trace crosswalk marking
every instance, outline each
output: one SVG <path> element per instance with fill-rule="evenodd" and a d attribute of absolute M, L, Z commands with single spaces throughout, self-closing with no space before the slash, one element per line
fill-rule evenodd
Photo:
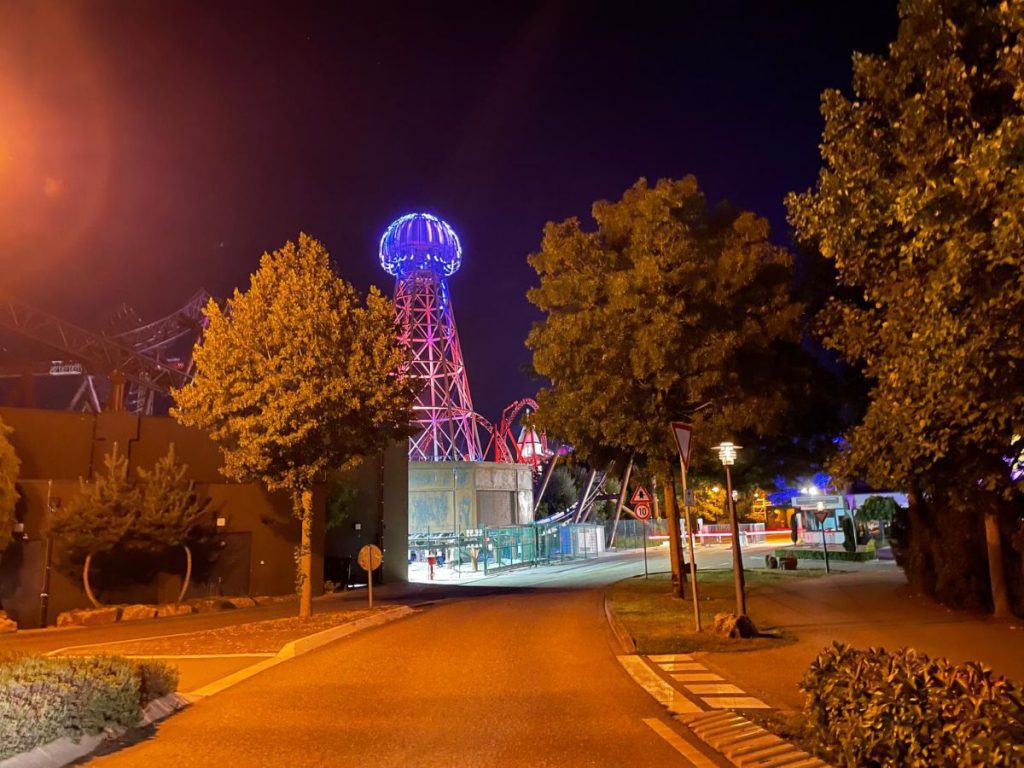
<path fill-rule="evenodd" d="M 687 690 L 698 695 L 717 694 L 738 694 L 743 695 L 747 692 L 735 685 L 726 683 L 699 683 L 697 684 L 688 684 L 685 686 Z"/>
<path fill-rule="evenodd" d="M 767 709 L 771 707 L 755 697 L 747 695 L 743 689 L 726 681 L 720 676 L 711 672 L 701 663 L 693 660 L 692 654 L 657 654 L 646 657 L 669 675 L 674 680 L 684 684 L 687 691 L 698 696 L 705 705 L 713 709 Z"/>
<path fill-rule="evenodd" d="M 672 679 L 676 681 L 685 683 L 708 682 L 719 682 L 724 681 L 722 677 L 716 674 L 708 672 L 693 672 L 689 673 L 671 674 Z"/>
<path fill-rule="evenodd" d="M 700 712 L 700 708 L 696 703 L 678 691 L 660 677 L 646 664 L 638 656 L 617 656 L 619 661 L 632 678 L 653 697 L 673 714 Z"/>
<path fill-rule="evenodd" d="M 702 697 L 702 701 L 713 708 L 720 709 L 769 709 L 769 706 L 757 698 L 750 696 L 708 696 Z"/>

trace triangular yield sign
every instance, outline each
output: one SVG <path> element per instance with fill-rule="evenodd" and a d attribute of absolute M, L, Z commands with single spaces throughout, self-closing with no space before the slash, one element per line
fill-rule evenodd
<path fill-rule="evenodd" d="M 630 503 L 633 505 L 650 502 L 651 498 L 646 489 L 641 486 L 638 486 L 630 498 Z"/>
<path fill-rule="evenodd" d="M 680 422 L 672 422 L 671 426 L 680 457 L 684 465 L 688 468 L 689 466 L 692 429 L 691 425 Z"/>

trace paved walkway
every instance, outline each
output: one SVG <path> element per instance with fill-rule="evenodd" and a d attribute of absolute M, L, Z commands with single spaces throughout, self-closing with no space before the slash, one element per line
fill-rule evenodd
<path fill-rule="evenodd" d="M 836 640 L 864 648 L 881 646 L 893 650 L 906 645 L 933 656 L 943 656 L 957 662 L 976 660 L 992 667 L 998 673 L 1024 682 L 1024 620 L 1002 621 L 985 615 L 948 609 L 923 596 L 914 594 L 897 565 L 879 563 L 863 569 L 805 580 L 788 580 L 749 599 L 748 610 L 763 629 L 766 624 L 796 635 L 798 643 L 760 652 L 702 654 L 701 663 L 774 706 L 792 709 L 802 708 L 803 696 L 796 687 L 799 680 L 817 654 Z"/>

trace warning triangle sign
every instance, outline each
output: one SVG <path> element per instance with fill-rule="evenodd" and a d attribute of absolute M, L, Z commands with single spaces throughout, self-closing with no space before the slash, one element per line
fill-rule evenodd
<path fill-rule="evenodd" d="M 630 503 L 633 505 L 647 503 L 651 501 L 651 497 L 643 486 L 638 486 L 630 498 Z"/>

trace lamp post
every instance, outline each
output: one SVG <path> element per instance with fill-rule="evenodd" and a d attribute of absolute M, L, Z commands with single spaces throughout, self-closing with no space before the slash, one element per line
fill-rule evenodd
<path fill-rule="evenodd" d="M 733 564 L 736 596 L 736 610 L 737 616 L 746 616 L 745 588 L 741 549 L 739 538 L 740 532 L 731 482 L 731 474 L 730 467 L 734 464 L 737 452 L 741 447 L 729 442 L 723 442 L 717 448 L 720 460 L 725 468 L 727 484 L 727 500 L 729 505 L 732 536 Z"/>

